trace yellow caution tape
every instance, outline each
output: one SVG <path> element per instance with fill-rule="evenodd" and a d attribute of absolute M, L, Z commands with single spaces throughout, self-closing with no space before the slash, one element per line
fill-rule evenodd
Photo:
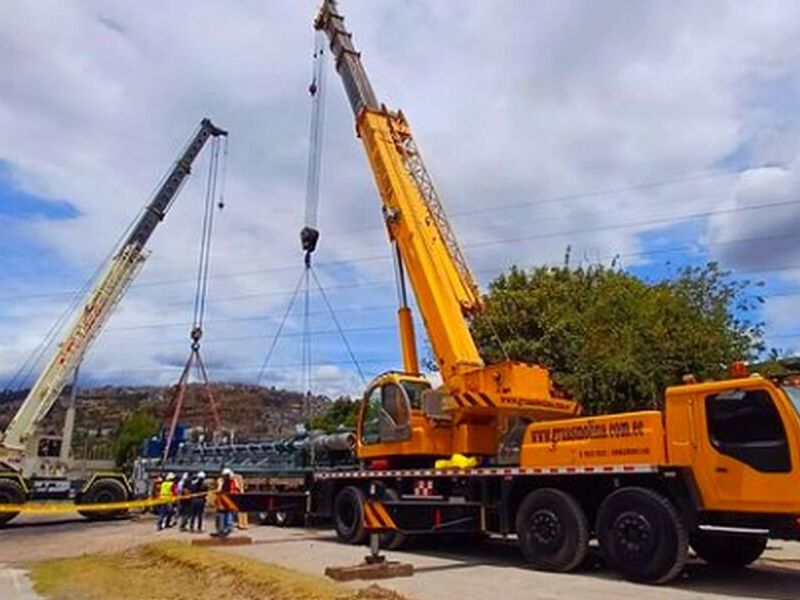
<path fill-rule="evenodd" d="M 132 500 L 121 502 L 76 504 L 72 503 L 63 503 L 58 501 L 20 504 L 0 504 L 0 513 L 53 514 L 75 512 L 94 512 L 117 511 L 146 508 L 168 504 L 176 504 L 183 500 L 207 495 L 207 493 L 199 493 L 175 498 L 154 498 L 138 500 Z"/>

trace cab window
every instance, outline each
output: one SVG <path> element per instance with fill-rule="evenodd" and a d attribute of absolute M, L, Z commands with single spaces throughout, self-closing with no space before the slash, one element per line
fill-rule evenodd
<path fill-rule="evenodd" d="M 431 388 L 430 383 L 419 381 L 415 381 L 401 380 L 401 384 L 408 397 L 411 409 L 417 410 L 421 409 L 422 401 L 422 393 Z"/>
<path fill-rule="evenodd" d="M 381 387 L 376 387 L 370 392 L 366 402 L 362 423 L 362 442 L 365 444 L 372 444 L 380 441 L 380 421 L 382 408 Z"/>
<path fill-rule="evenodd" d="M 713 447 L 721 453 L 740 461 L 761 472 L 790 472 L 791 464 L 787 436 L 779 413 L 769 393 L 764 390 L 735 391 L 712 395 L 705 399 L 709 438 Z"/>
<path fill-rule="evenodd" d="M 403 388 L 394 383 L 387 383 L 370 391 L 365 405 L 362 426 L 362 444 L 373 444 L 388 441 L 401 441 L 409 438 L 410 432 L 410 404 Z"/>
<path fill-rule="evenodd" d="M 37 456 L 46 458 L 59 457 L 61 449 L 62 441 L 60 438 L 41 438 L 38 443 Z"/>
<path fill-rule="evenodd" d="M 407 423 L 410 417 L 409 412 L 409 406 L 405 396 L 401 388 L 394 384 L 388 384 L 383 387 L 383 407 L 386 414 L 391 420 L 391 425 L 401 425 Z"/>

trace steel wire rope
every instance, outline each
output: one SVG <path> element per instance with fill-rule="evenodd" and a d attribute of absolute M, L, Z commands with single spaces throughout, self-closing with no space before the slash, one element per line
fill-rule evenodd
<path fill-rule="evenodd" d="M 271 358 L 284 327 L 306 276 L 305 270 L 298 281 L 278 328 L 273 336 L 272 341 L 259 370 L 256 379 L 256 385 L 260 385 L 263 378 L 263 375 Z"/>
<path fill-rule="evenodd" d="M 346 348 L 351 360 L 364 384 L 366 384 L 367 380 L 343 330 L 336 314 L 330 302 L 326 293 L 319 280 L 313 267 L 308 268 L 319 290 L 324 302 L 328 308 L 332 319 L 338 331 L 343 343 Z"/>

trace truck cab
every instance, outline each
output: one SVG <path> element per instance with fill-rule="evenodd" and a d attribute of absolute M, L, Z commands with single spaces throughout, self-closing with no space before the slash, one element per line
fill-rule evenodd
<path fill-rule="evenodd" d="M 667 449 L 670 466 L 685 467 L 692 475 L 702 513 L 708 521 L 727 525 L 760 523 L 773 532 L 785 526 L 797 536 L 800 511 L 800 375 L 789 375 L 769 379 L 758 375 L 717 382 L 697 383 L 672 387 L 667 390 L 665 418 Z"/>

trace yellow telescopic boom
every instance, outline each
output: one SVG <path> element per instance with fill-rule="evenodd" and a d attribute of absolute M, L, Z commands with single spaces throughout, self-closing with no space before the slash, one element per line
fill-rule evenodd
<path fill-rule="evenodd" d="M 446 407 L 453 411 L 460 423 L 471 415 L 482 418 L 494 415 L 522 415 L 539 419 L 561 418 L 579 413 L 579 408 L 574 402 L 554 394 L 547 370 L 538 366 L 509 361 L 487 366 L 483 361 L 470 331 L 468 319 L 482 309 L 479 290 L 453 232 L 403 113 L 391 111 L 379 103 L 335 1 L 324 0 L 315 21 L 315 28 L 325 32 L 356 121 L 357 132 L 363 144 L 381 196 L 383 213 L 390 240 L 395 244 L 412 286 L 447 393 Z"/>

